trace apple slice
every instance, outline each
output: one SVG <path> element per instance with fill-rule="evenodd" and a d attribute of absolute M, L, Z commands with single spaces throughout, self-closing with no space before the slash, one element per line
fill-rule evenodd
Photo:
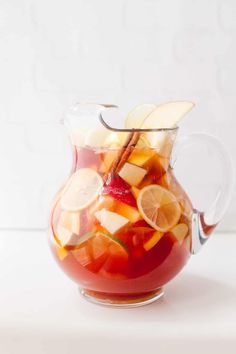
<path fill-rule="evenodd" d="M 155 149 L 158 154 L 163 157 L 169 158 L 173 147 L 174 140 L 174 136 L 168 131 L 162 131 L 154 132 L 156 131 L 146 132 L 146 138 L 148 139 L 150 148 Z"/>
<path fill-rule="evenodd" d="M 59 224 L 63 227 L 78 235 L 79 235 L 80 231 L 80 214 L 78 211 L 77 213 L 75 212 L 62 211 L 60 217 Z"/>
<path fill-rule="evenodd" d="M 144 165 L 155 155 L 155 151 L 150 149 L 141 149 L 135 148 L 128 158 L 128 162 L 130 163 L 138 166 L 141 167 Z"/>
<path fill-rule="evenodd" d="M 149 114 L 146 118 L 141 126 L 142 129 L 152 129 L 171 128 L 175 127 L 182 118 L 194 107 L 194 103 L 187 101 L 174 101 L 172 102 L 165 103 L 156 107 L 156 109 Z"/>
<path fill-rule="evenodd" d="M 116 233 L 118 231 L 123 227 L 129 223 L 129 220 L 126 218 L 116 213 L 103 209 L 101 210 L 96 212 L 95 215 L 95 216 L 102 226 L 112 234 Z"/>
<path fill-rule="evenodd" d="M 115 199 L 110 196 L 103 196 L 103 195 L 98 198 L 98 200 L 91 206 L 90 206 L 89 210 L 89 214 L 92 215 L 97 211 L 98 211 L 105 208 L 106 209 L 112 211 L 114 210 L 115 204 L 116 203 Z"/>
<path fill-rule="evenodd" d="M 97 172 L 90 168 L 81 168 L 74 173 L 69 180 L 62 195 L 61 200 L 61 206 L 63 210 L 75 212 L 85 209 L 93 203 L 99 195 L 101 190 L 103 186 L 103 181 L 101 177 Z"/>
<path fill-rule="evenodd" d="M 71 252 L 77 261 L 78 262 L 84 267 L 88 267 L 92 262 L 93 261 L 91 255 L 87 246 L 87 244 L 85 244 L 84 247 L 81 247 Z"/>
<path fill-rule="evenodd" d="M 149 240 L 145 242 L 143 246 L 146 251 L 149 251 L 151 249 L 157 244 L 164 234 L 162 232 L 158 231 L 156 231 Z"/>
<path fill-rule="evenodd" d="M 76 243 L 76 241 L 77 235 L 73 234 L 71 231 L 64 227 L 59 224 L 58 224 L 57 228 L 57 232 L 56 237 L 59 241 L 60 245 L 63 247 L 67 245 L 72 245 Z"/>
<path fill-rule="evenodd" d="M 103 144 L 104 147 L 107 147 L 111 149 L 115 149 L 119 148 L 123 146 L 127 138 L 127 132 L 119 132 L 109 131 L 109 133 L 106 138 Z"/>
<path fill-rule="evenodd" d="M 140 128 L 142 125 L 146 117 L 152 112 L 156 109 L 156 105 L 152 104 L 143 104 L 136 107 L 131 111 L 129 113 L 127 116 L 125 123 L 125 128 L 127 129 Z"/>
<path fill-rule="evenodd" d="M 176 238 L 180 245 L 181 245 L 183 241 L 187 235 L 189 230 L 187 225 L 183 223 L 181 223 L 177 225 L 170 231 L 172 235 Z"/>
<path fill-rule="evenodd" d="M 143 179 L 147 172 L 146 170 L 140 167 L 127 162 L 126 162 L 121 169 L 118 174 L 119 176 L 129 184 L 132 186 L 138 186 Z"/>
<path fill-rule="evenodd" d="M 135 223 L 142 218 L 138 210 L 137 209 L 130 206 L 126 204 L 121 202 L 117 202 L 115 208 L 115 210 L 118 214 L 123 216 L 128 219 L 131 223 Z"/>
<path fill-rule="evenodd" d="M 67 245 L 74 245 L 77 243 L 77 239 L 80 232 L 80 213 L 71 213 L 66 211 L 62 211 L 60 217 L 57 227 L 57 231 L 56 236 L 59 241 L 61 246 L 63 247 Z"/>

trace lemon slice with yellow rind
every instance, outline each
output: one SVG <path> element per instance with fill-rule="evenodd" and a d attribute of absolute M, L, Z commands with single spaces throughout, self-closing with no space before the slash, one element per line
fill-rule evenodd
<path fill-rule="evenodd" d="M 165 232 L 173 228 L 178 222 L 181 215 L 181 209 L 179 204 L 175 196 L 171 192 L 164 188 L 158 185 L 148 185 L 142 189 L 139 193 L 137 200 L 138 209 L 144 220 L 151 226 L 158 231 Z"/>

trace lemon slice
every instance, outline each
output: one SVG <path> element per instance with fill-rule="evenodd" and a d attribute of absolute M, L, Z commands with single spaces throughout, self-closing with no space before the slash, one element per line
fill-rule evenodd
<path fill-rule="evenodd" d="M 84 209 L 94 202 L 97 197 L 98 197 L 101 190 L 103 186 L 103 181 L 99 174 L 95 171 L 91 169 L 87 168 L 82 168 L 74 173 L 71 177 L 66 188 L 65 189 L 64 193 L 61 198 L 61 205 L 62 209 L 70 211 L 78 211 Z"/>
<path fill-rule="evenodd" d="M 181 119 L 194 107 L 194 103 L 187 101 L 175 101 L 171 102 L 165 103 L 155 107 L 157 108 L 148 114 L 145 119 L 141 125 L 141 128 L 146 129 L 172 128 L 176 126 Z"/>
<path fill-rule="evenodd" d="M 140 128 L 142 125 L 146 117 L 152 112 L 156 109 L 156 105 L 152 104 L 143 104 L 136 107 L 131 111 L 129 113 L 126 119 L 125 124 L 125 128 L 127 129 Z"/>
<path fill-rule="evenodd" d="M 141 190 L 137 199 L 137 203 L 140 213 L 146 222 L 151 226 L 158 231 L 165 232 L 169 230 L 174 227 L 177 223 L 181 215 L 181 209 L 179 204 L 175 196 L 171 192 L 164 188 L 158 185 L 150 185 L 145 187 Z"/>

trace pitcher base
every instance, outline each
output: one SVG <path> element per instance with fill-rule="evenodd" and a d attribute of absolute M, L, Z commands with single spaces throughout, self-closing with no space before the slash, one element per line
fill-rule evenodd
<path fill-rule="evenodd" d="M 131 295 L 127 294 L 110 294 L 83 289 L 79 289 L 83 297 L 90 302 L 100 305 L 114 307 L 127 308 L 143 306 L 151 303 L 161 298 L 165 294 L 162 288 L 157 289 L 157 290 L 150 292 L 139 294 L 135 294 Z"/>

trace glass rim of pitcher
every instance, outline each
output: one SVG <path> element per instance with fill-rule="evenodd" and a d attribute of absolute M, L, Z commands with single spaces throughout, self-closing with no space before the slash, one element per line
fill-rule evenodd
<path fill-rule="evenodd" d="M 176 131 L 180 128 L 177 126 L 169 128 L 115 128 L 108 125 L 104 120 L 102 116 L 102 113 L 99 114 L 99 119 L 101 123 L 106 129 L 116 132 L 141 132 L 139 133 L 146 132 L 165 132 L 172 131 L 170 132 Z M 116 107 L 115 105 L 114 107 Z"/>
<path fill-rule="evenodd" d="M 113 127 L 108 124 L 107 124 L 102 115 L 103 112 L 100 112 L 98 118 L 101 124 L 107 129 L 114 132 L 140 132 L 138 133 L 147 132 L 174 132 L 178 130 L 180 128 L 177 126 L 167 128 L 163 127 L 164 128 L 117 128 Z M 89 102 L 76 102 L 71 106 L 74 107 L 75 105 L 92 104 L 102 106 L 108 109 L 117 108 L 119 108 L 119 106 L 113 104 L 109 104 Z M 64 124 L 65 124 L 67 120 L 65 116 L 59 121 Z"/>

